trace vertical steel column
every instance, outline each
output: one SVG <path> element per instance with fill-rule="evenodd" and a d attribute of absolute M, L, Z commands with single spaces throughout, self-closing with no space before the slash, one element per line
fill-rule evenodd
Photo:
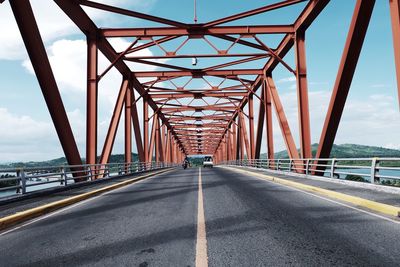
<path fill-rule="evenodd" d="M 255 159 L 259 159 L 260 158 L 261 148 L 263 136 L 264 119 L 265 111 L 265 103 L 260 101 L 258 116 L 257 129 L 256 138 L 255 149 L 255 153 L 254 157 Z M 261 98 L 264 102 L 264 91 L 265 83 L 263 82 L 262 85 Z"/>
<path fill-rule="evenodd" d="M 400 0 L 389 0 L 391 16 L 392 29 L 393 39 L 394 50 L 396 69 L 397 81 L 398 97 L 399 105 L 400 103 Z"/>
<path fill-rule="evenodd" d="M 143 97 L 143 142 L 143 146 L 145 157 L 145 162 L 147 163 L 150 161 L 149 158 L 149 113 L 148 96 L 146 95 L 144 96 Z"/>
<path fill-rule="evenodd" d="M 375 2 L 375 0 L 358 0 L 354 12 L 341 61 L 332 94 L 327 114 L 321 135 L 316 158 L 329 158 L 339 124 L 347 97 L 363 44 Z M 322 161 L 318 163 L 322 165 Z"/>
<path fill-rule="evenodd" d="M 120 90 L 117 99 L 112 116 L 107 134 L 102 153 L 100 161 L 101 164 L 105 164 L 108 163 L 112 150 L 121 115 L 126 94 L 128 87 L 129 82 L 126 78 L 122 82 Z"/>
<path fill-rule="evenodd" d="M 98 105 L 98 82 L 97 80 L 98 62 L 97 37 L 95 33 L 93 34 L 88 34 L 87 37 L 87 96 L 86 133 L 86 164 L 95 164 L 97 160 L 97 123 L 98 117 L 97 113 Z"/>
<path fill-rule="evenodd" d="M 237 153 L 239 153 L 239 149 L 240 151 L 240 155 L 238 154 L 238 158 L 241 160 L 245 159 L 244 158 L 244 147 L 243 138 L 242 121 L 240 114 L 238 117 L 238 126 L 237 143 Z"/>
<path fill-rule="evenodd" d="M 296 65 L 297 70 L 296 71 L 298 106 L 299 127 L 300 137 L 300 150 L 302 158 L 312 158 L 311 147 L 311 139 L 310 126 L 309 109 L 308 92 L 307 75 L 306 60 L 305 37 L 305 30 L 298 30 L 295 35 L 295 43 Z"/>
<path fill-rule="evenodd" d="M 245 120 L 243 113 L 244 112 L 240 112 L 239 115 L 241 117 L 241 121 L 240 119 L 242 125 L 241 126 L 243 142 L 244 142 L 247 156 L 247 159 L 251 159 L 251 152 L 249 143 L 249 139 L 247 134 L 247 130 Z"/>
<path fill-rule="evenodd" d="M 161 161 L 164 161 L 166 158 L 166 142 L 167 144 L 166 135 L 166 126 L 164 125 L 162 125 L 161 130 L 161 134 L 160 138 L 161 142 L 160 141 L 161 145 L 161 153 L 162 157 Z"/>
<path fill-rule="evenodd" d="M 128 88 L 126 92 L 125 99 L 125 119 L 124 117 L 125 123 L 125 163 L 131 163 L 132 161 L 132 133 L 131 116 L 132 110 L 131 112 L 132 98 L 132 92 L 133 91 Z"/>
<path fill-rule="evenodd" d="M 266 80 L 264 80 L 263 83 L 264 99 L 265 121 L 266 127 L 267 147 L 267 158 L 270 159 L 274 159 L 274 153 L 273 132 L 272 112 L 271 101 L 271 94 L 266 83 Z"/>
<path fill-rule="evenodd" d="M 238 143 L 237 132 L 236 121 L 235 119 L 232 123 L 232 140 L 233 138 L 232 146 L 233 154 L 233 159 L 236 160 L 238 159 L 239 152 L 238 151 Z"/>
<path fill-rule="evenodd" d="M 157 125 L 156 121 L 158 120 L 158 115 L 156 112 L 153 117 L 152 128 L 150 140 L 149 150 L 148 157 L 148 162 L 149 162 L 153 161 L 153 157 L 155 142 L 155 138 Z"/>
<path fill-rule="evenodd" d="M 300 157 L 299 156 L 288 122 L 285 114 L 274 82 L 271 76 L 267 76 L 266 79 L 266 84 L 276 111 L 277 116 L 282 133 L 288 153 L 290 158 L 293 159 L 297 159 Z"/>
<path fill-rule="evenodd" d="M 131 105 L 131 114 L 133 126 L 135 137 L 136 144 L 139 160 L 141 162 L 145 162 L 145 156 L 144 152 L 142 139 L 140 127 L 137 108 L 135 100 L 135 94 L 133 88 L 130 88 L 131 92 L 131 96 L 132 100 Z"/>
<path fill-rule="evenodd" d="M 250 159 L 254 159 L 255 153 L 254 134 L 254 108 L 253 104 L 254 100 L 254 97 L 252 93 L 250 93 L 248 97 L 248 101 L 247 106 L 248 104 L 249 120 L 249 132 L 250 150 L 250 155 L 248 155 L 249 160 Z"/>
<path fill-rule="evenodd" d="M 231 149 L 232 145 L 231 147 L 231 134 L 230 129 L 228 129 L 226 137 L 226 145 L 227 143 L 226 156 L 228 162 L 229 160 L 230 162 L 232 153 Z"/>
<path fill-rule="evenodd" d="M 166 136 L 165 145 L 165 161 L 167 162 L 171 162 L 170 153 L 170 132 L 167 128 Z"/>
<path fill-rule="evenodd" d="M 30 59 L 41 89 L 50 114 L 62 147 L 69 165 L 81 165 L 82 161 L 76 144 L 62 100 L 55 80 L 37 24 L 29 1 L 23 0 L 12 0 L 10 4 L 27 50 Z"/>
<path fill-rule="evenodd" d="M 158 117 L 156 121 L 155 119 L 155 134 L 154 138 L 155 146 L 155 160 L 156 162 L 160 162 L 160 156 L 161 158 L 160 151 L 160 132 L 159 121 Z"/>

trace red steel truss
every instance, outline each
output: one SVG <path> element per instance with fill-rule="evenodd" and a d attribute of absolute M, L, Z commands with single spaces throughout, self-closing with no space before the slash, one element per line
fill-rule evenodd
<path fill-rule="evenodd" d="M 87 0 L 53 0 L 87 37 L 87 121 L 86 160 L 88 164 L 107 163 L 111 154 L 121 115 L 125 116 L 125 161 L 131 163 L 132 139 L 133 134 L 140 161 L 149 162 L 153 160 L 179 163 L 187 154 L 212 154 L 216 161 L 259 158 L 265 129 L 267 137 L 265 141 L 268 158 L 272 159 L 274 155 L 272 128 L 272 107 L 274 108 L 290 159 L 312 158 L 311 145 L 305 41 L 307 29 L 330 2 L 329 0 L 291 0 L 281 1 L 252 10 L 205 23 L 189 24 L 162 18 Z M 10 0 L 11 6 L 67 159 L 70 165 L 81 165 L 81 159 L 46 53 L 30 4 L 28 0 Z M 369 23 L 375 0 L 357 0 L 354 13 L 321 136 L 316 158 L 325 158 L 329 157 Z M 98 83 L 114 67 L 121 73 L 121 85 L 99 162 L 97 162 L 97 133 Z M 300 154 L 297 150 L 272 73 L 279 64 L 296 78 L 297 84 Z M 227 26 L 222 24 L 298 4 L 303 8 L 298 17 L 289 25 L 251 25 Z M 99 28 L 82 7 L 95 9 L 144 20 L 162 25 L 158 27 L 134 28 Z M 400 0 L 389 0 L 394 44 L 396 69 L 400 100 Z M 183 67 L 179 60 L 192 59 L 195 66 L 197 60 L 206 59 L 220 64 L 195 68 Z M 129 39 L 130 45 L 123 51 L 116 51 L 109 40 L 117 37 Z M 110 65 L 100 73 L 98 67 L 98 56 L 99 50 L 109 60 Z M 209 47 L 213 52 L 204 53 L 187 44 L 192 41 L 201 42 Z M 280 43 L 274 48 L 262 38 L 268 35 L 282 36 Z M 294 48 L 295 67 L 290 66 L 285 60 L 285 55 Z M 143 56 L 139 53 L 148 48 L 157 48 L 161 53 Z M 258 121 L 255 129 L 253 101 L 259 101 Z M 153 70 L 133 69 L 132 64 L 146 66 Z M 220 49 L 218 42 L 228 43 L 228 48 Z M 137 110 L 137 101 L 143 101 L 143 110 Z M 199 81 L 207 86 L 190 86 Z M 143 125 L 139 124 L 139 116 L 143 116 Z M 190 48 L 190 53 L 181 51 Z"/>

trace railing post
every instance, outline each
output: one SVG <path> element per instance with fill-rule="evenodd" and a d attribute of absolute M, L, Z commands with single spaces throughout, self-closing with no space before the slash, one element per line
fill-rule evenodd
<path fill-rule="evenodd" d="M 109 176 L 110 178 L 110 170 L 108 165 L 107 165 L 102 166 L 104 167 L 100 166 L 101 169 L 104 169 L 104 176 L 108 178 Z"/>
<path fill-rule="evenodd" d="M 120 165 L 118 165 L 118 175 L 121 176 L 122 174 L 122 170 Z"/>
<path fill-rule="evenodd" d="M 292 168 L 293 160 L 291 159 L 290 158 L 288 171 L 291 172 L 292 172 Z"/>
<path fill-rule="evenodd" d="M 67 186 L 67 178 L 65 170 L 65 167 L 61 167 L 61 171 L 60 169 L 61 175 L 61 185 Z"/>
<path fill-rule="evenodd" d="M 277 164 L 277 169 L 279 172 L 280 168 L 280 159 L 278 159 Z"/>
<path fill-rule="evenodd" d="M 374 184 L 377 182 L 379 182 L 379 178 L 376 177 L 377 173 L 378 175 L 379 169 L 376 167 L 379 167 L 379 159 L 377 158 L 373 158 L 371 162 L 371 171 L 370 182 Z"/>
<path fill-rule="evenodd" d="M 336 160 L 337 159 L 333 158 L 331 164 L 330 174 L 330 178 L 334 178 L 335 171 L 336 165 Z"/>
<path fill-rule="evenodd" d="M 22 168 L 21 170 L 21 174 L 20 172 L 21 178 L 21 188 L 22 192 L 20 193 L 25 194 L 26 192 L 26 177 L 25 172 Z"/>
<path fill-rule="evenodd" d="M 307 159 L 306 162 L 306 175 L 309 175 L 309 167 L 310 159 Z"/>
<path fill-rule="evenodd" d="M 90 165 L 89 167 L 88 165 L 87 170 L 89 177 L 86 178 L 87 180 L 89 178 L 90 181 L 92 181 L 92 173 Z"/>

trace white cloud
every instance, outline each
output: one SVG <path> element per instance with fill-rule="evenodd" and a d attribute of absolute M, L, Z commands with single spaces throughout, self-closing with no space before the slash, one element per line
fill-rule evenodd
<path fill-rule="evenodd" d="M 1 149 L 0 158 L 0 162 L 7 162 L 37 159 L 46 159 L 61 155 L 61 151 L 54 128 L 50 122 L 40 121 L 35 120 L 28 116 L 18 116 L 9 112 L 6 108 L 0 108 L 0 119 L 3 130 L 0 133 L 0 145 Z"/>
<path fill-rule="evenodd" d="M 291 83 L 296 82 L 296 78 L 295 76 L 291 76 L 289 77 L 283 78 L 278 80 L 278 81 L 275 82 L 278 84 L 287 83 Z"/>
<path fill-rule="evenodd" d="M 42 38 L 46 44 L 55 40 L 64 38 L 72 34 L 81 34 L 80 30 L 76 26 L 58 6 L 54 1 L 30 0 Z M 1 29 L 0 44 L 0 59 L 13 60 L 23 60 L 26 56 L 26 51 L 18 28 L 16 23 L 9 3 L 6 1 L 1 5 L 0 12 L 0 25 L 2 25 Z M 106 4 L 124 7 L 128 6 L 141 10 L 149 10 L 156 0 L 144 1 L 136 0 L 132 1 L 126 0 L 108 0 L 106 1 L 98 1 Z M 109 24 L 114 24 L 118 21 L 113 13 L 100 11 L 90 8 L 85 8 L 90 16 L 96 23 L 101 24 L 106 21 Z M 113 25 L 108 25 L 109 27 Z"/>

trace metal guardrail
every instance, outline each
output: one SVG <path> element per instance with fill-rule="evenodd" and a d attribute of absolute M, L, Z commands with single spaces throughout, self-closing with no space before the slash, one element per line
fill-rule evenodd
<path fill-rule="evenodd" d="M 341 179 L 354 180 L 364 182 L 369 182 L 375 184 L 391 185 L 400 187 L 400 158 L 339 158 L 319 159 L 311 158 L 309 159 L 299 159 L 295 160 L 289 159 L 270 159 L 240 160 L 223 162 L 219 164 L 242 166 L 259 168 L 310 175 L 318 175 L 326 177 Z"/>
<path fill-rule="evenodd" d="M 64 186 L 81 181 L 93 181 L 97 179 L 115 177 L 164 168 L 177 166 L 177 164 L 170 163 L 156 162 L 143 163 L 141 162 L 133 162 L 131 163 L 113 163 L 105 164 L 83 165 L 72 165 L 50 167 L 18 168 L 0 169 L 0 198 L 20 194 L 24 194 L 35 191 L 60 186 Z"/>

